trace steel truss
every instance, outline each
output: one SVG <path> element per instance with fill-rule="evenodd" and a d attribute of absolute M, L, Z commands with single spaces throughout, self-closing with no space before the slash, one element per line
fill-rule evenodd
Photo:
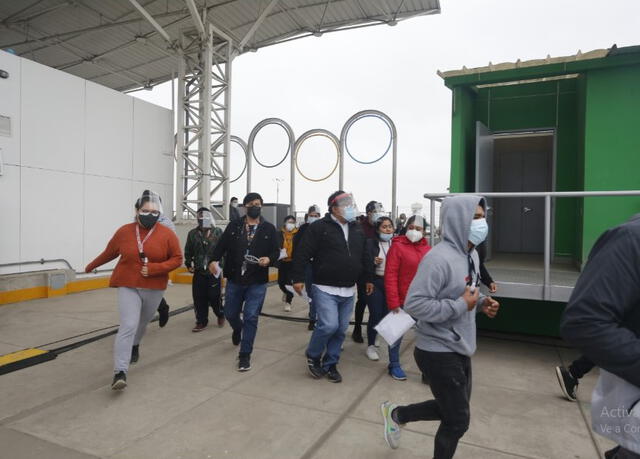
<path fill-rule="evenodd" d="M 230 120 L 232 61 L 234 56 L 233 44 L 226 36 L 221 43 L 211 24 L 204 24 L 204 34 L 195 32 L 181 36 L 182 45 L 178 53 L 178 123 L 176 177 L 176 217 L 178 221 L 194 217 L 199 206 L 210 207 L 218 219 L 228 220 L 230 153 Z"/>

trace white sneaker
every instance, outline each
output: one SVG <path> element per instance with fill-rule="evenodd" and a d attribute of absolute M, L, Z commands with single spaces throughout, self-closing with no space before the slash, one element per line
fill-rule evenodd
<path fill-rule="evenodd" d="M 390 448 L 395 449 L 399 447 L 400 436 L 401 434 L 400 425 L 393 420 L 391 414 L 397 405 L 389 403 L 390 402 L 386 401 L 381 404 L 381 411 L 384 421 L 384 436 L 386 441 Z"/>
<path fill-rule="evenodd" d="M 286 312 L 291 312 L 292 308 L 291 304 L 285 303 L 284 310 Z"/>
<path fill-rule="evenodd" d="M 378 361 L 380 357 L 375 346 L 374 345 L 370 345 L 367 349 L 366 354 L 369 359 L 373 361 Z"/>

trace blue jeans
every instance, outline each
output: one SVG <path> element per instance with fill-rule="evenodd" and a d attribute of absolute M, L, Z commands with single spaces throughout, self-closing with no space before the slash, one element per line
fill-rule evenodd
<path fill-rule="evenodd" d="M 257 331 L 258 320 L 264 301 L 268 284 L 260 284 L 242 285 L 228 280 L 226 287 L 224 314 L 233 330 L 242 330 L 242 335 L 240 349 L 240 353 L 251 353 L 253 349 L 253 345 Z M 239 318 L 242 312 L 243 318 Z"/>
<path fill-rule="evenodd" d="M 313 302 L 312 294 L 313 282 L 313 273 L 311 264 L 307 264 L 305 268 L 305 288 L 308 296 L 311 301 L 309 303 L 309 320 L 317 320 L 317 314 L 315 305 Z"/>
<path fill-rule="evenodd" d="M 308 357 L 316 359 L 322 358 L 322 366 L 326 370 L 338 363 L 341 351 L 341 347 L 344 341 L 352 312 L 354 304 L 354 297 L 343 297 L 336 295 L 332 295 L 322 291 L 317 286 L 313 285 L 313 302 L 316 308 L 318 320 L 310 340 L 306 353 Z"/>
<path fill-rule="evenodd" d="M 384 279 L 376 277 L 374 280 L 374 292 L 368 297 L 369 315 L 367 329 L 368 345 L 374 345 L 377 333 L 374 327 L 389 313 L 385 294 Z M 399 339 L 393 347 L 389 347 L 389 368 L 400 367 L 399 355 L 400 351 L 401 339 Z"/>

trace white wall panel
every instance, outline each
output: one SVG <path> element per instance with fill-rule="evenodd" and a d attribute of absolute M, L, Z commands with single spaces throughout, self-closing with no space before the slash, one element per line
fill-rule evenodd
<path fill-rule="evenodd" d="M 134 157 L 133 180 L 169 184 L 173 183 L 173 124 L 171 111 L 140 100 L 135 98 L 134 103 Z"/>
<path fill-rule="evenodd" d="M 82 172 L 84 168 L 85 90 L 85 81 L 69 74 L 38 64 L 27 59 L 22 59 L 22 87 L 21 98 L 22 134 L 21 138 L 22 158 L 22 165 L 64 171 Z"/>
<path fill-rule="evenodd" d="M 85 173 L 122 178 L 132 178 L 133 133 L 133 98 L 118 92 L 91 82 L 86 82 L 86 132 Z"/>
<path fill-rule="evenodd" d="M 134 214 L 134 202 L 131 198 L 131 181 L 119 179 L 90 176 L 85 176 L 84 228 L 84 259 L 81 267 L 85 266 L 102 252 L 117 229 L 123 225 L 132 222 Z M 103 266 L 98 269 L 109 269 L 115 266 L 117 260 Z"/>
<path fill-rule="evenodd" d="M 4 135 L 0 132 L 0 156 L 4 164 L 11 164 L 16 165 L 20 164 L 20 113 L 21 59 L 14 55 L 0 51 L 0 69 L 7 71 L 10 77 L 6 79 L 0 79 L 0 116 L 10 117 L 11 132 L 9 136 Z"/>
<path fill-rule="evenodd" d="M 20 258 L 20 169 L 18 166 L 5 166 L 4 171 L 4 175 L 0 176 L 0 264 L 18 262 Z M 18 271 L 17 267 L 13 268 L 6 268 L 4 272 L 12 272 Z M 2 267 L 0 269 L 0 274 L 3 273 Z"/>
<path fill-rule="evenodd" d="M 21 229 L 21 240 L 20 249 L 21 261 L 61 258 L 67 259 L 77 271 L 82 268 L 83 211 L 83 175 L 27 168 L 23 167 L 21 178 Z"/>

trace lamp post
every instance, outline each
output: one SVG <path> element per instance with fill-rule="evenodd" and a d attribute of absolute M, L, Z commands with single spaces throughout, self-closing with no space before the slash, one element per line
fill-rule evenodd
<path fill-rule="evenodd" d="M 280 183 L 285 181 L 284 179 L 276 178 L 274 180 L 276 183 L 276 204 L 279 204 L 279 187 Z"/>

